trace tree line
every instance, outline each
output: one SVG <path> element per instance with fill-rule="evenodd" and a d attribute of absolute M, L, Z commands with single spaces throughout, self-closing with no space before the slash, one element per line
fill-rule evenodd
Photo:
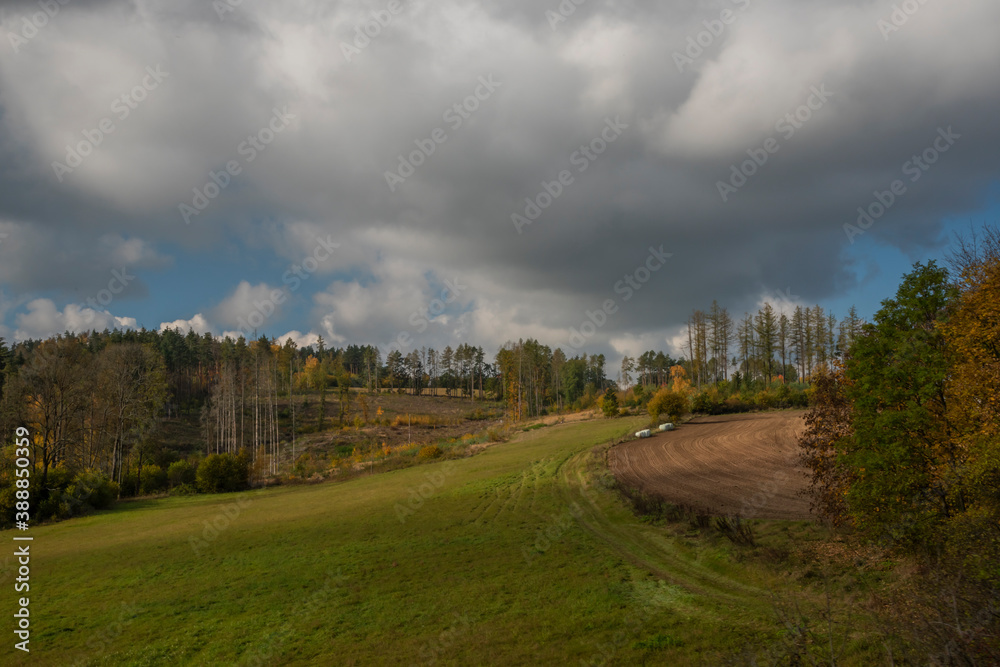
<path fill-rule="evenodd" d="M 885 300 L 871 324 L 866 324 L 836 365 L 816 372 L 814 403 L 801 443 L 803 460 L 811 471 L 814 508 L 831 523 L 847 526 L 865 541 L 917 559 L 924 574 L 916 578 L 916 591 L 901 605 L 900 622 L 914 630 L 910 639 L 925 655 L 946 650 L 953 664 L 994 664 L 1000 657 L 1000 621 L 995 598 L 1000 588 L 1000 340 L 1000 231 L 988 227 L 982 237 L 959 241 L 950 258 L 950 270 L 935 263 L 917 264 L 904 278 L 894 298 Z"/>
<path fill-rule="evenodd" d="M 361 345 L 327 348 L 321 337 L 317 345 L 300 348 L 292 340 L 224 338 L 189 331 L 107 330 L 57 336 L 47 340 L 28 340 L 9 346 L 0 338 L 0 421 L 6 432 L 25 424 L 35 433 L 35 459 L 44 481 L 53 467 L 99 472 L 118 485 L 120 494 L 140 493 L 149 474 L 161 474 L 151 460 L 163 461 L 157 431 L 164 418 L 198 418 L 204 455 L 247 453 L 249 466 L 257 476 L 278 474 L 281 461 L 295 456 L 297 432 L 324 430 L 330 423 L 346 424 L 356 390 L 443 394 L 450 397 L 501 402 L 514 421 L 550 412 L 593 407 L 609 389 L 654 388 L 668 384 L 679 366 L 697 387 L 726 381 L 735 386 L 810 378 L 815 368 L 838 356 L 856 335 L 860 323 L 852 310 L 834 333 L 835 319 L 818 308 L 797 308 L 791 318 L 777 314 L 770 304 L 736 324 L 716 301 L 707 314 L 696 310 L 688 321 L 688 358 L 675 359 L 662 351 L 649 350 L 635 358 L 625 356 L 616 380 L 608 377 L 605 355 L 583 353 L 571 355 L 533 339 L 506 342 L 490 360 L 482 347 L 462 343 L 456 347 L 391 350 L 385 357 L 376 346 Z M 306 420 L 306 406 L 311 398 L 319 403 Z"/>
<path fill-rule="evenodd" d="M 687 321 L 685 350 L 688 357 L 682 363 L 696 388 L 731 380 L 737 388 L 744 384 L 766 387 L 778 379 L 782 382 L 809 382 L 817 369 L 824 368 L 843 355 L 860 333 L 863 322 L 853 305 L 841 321 L 818 305 L 811 307 L 796 306 L 790 316 L 766 301 L 755 314 L 746 313 L 737 321 L 714 300 L 708 311 L 694 310 Z M 629 377 L 632 370 L 637 370 L 643 376 L 643 368 L 649 368 L 649 360 L 624 358 L 622 376 Z"/>

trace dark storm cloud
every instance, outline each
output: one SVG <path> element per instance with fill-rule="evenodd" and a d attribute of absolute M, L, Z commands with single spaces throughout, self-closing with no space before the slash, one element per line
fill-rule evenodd
<path fill-rule="evenodd" d="M 422 276 L 460 274 L 470 282 L 458 331 L 493 342 L 511 334 L 555 334 L 579 323 L 581 313 L 615 294 L 614 285 L 661 245 L 674 257 L 600 333 L 597 347 L 625 333 L 664 332 L 716 299 L 738 311 L 753 307 L 763 293 L 787 290 L 807 303 L 834 297 L 855 284 L 855 268 L 842 258 L 851 241 L 844 227 L 899 178 L 907 189 L 864 234 L 915 253 L 938 242 L 942 218 L 979 209 L 996 177 L 998 87 L 993 82 L 1000 52 L 992 34 L 1000 9 L 984 0 L 956 7 L 927 3 L 888 33 L 892 3 L 686 2 L 643 7 L 629 2 L 585 2 L 555 23 L 560 3 L 399 2 L 399 12 L 388 14 L 389 3 L 243 2 L 220 16 L 210 3 L 72 3 L 20 52 L 0 63 L 1 220 L 82 240 L 97 235 L 139 236 L 152 248 L 170 241 L 187 248 L 215 248 L 227 238 L 265 239 L 275 227 L 286 235 L 274 251 L 291 257 L 309 244 L 297 222 L 346 244 L 340 268 L 366 277 L 355 284 L 343 277 L 320 295 L 305 330 L 333 326 L 338 335 L 388 340 L 434 292 Z M 157 63 L 171 74 L 64 184 L 53 178 L 51 163 Z M 3 284 L 19 290 L 73 288 L 85 258 L 66 254 L 58 269 Z M 962 137 L 912 182 L 903 165 L 929 148 L 947 127 Z M 565 171 L 573 180 L 521 234 L 513 221 Z M 718 186 L 770 140 L 779 148 L 724 200 Z M 178 206 L 195 206 L 200 192 L 233 160 L 240 169 L 187 225 Z M 251 161 L 241 148 L 267 128 L 276 107 L 294 117 Z M 386 175 L 432 138 L 445 136 L 402 183 L 387 184 Z M 581 173 L 582 153 L 617 118 L 625 127 Z M 16 30 L 18 11 L 34 5 L 18 2 L 4 13 L 3 31 Z M 393 281 L 424 288 L 392 289 Z M 253 285 L 271 277 L 247 275 Z"/>

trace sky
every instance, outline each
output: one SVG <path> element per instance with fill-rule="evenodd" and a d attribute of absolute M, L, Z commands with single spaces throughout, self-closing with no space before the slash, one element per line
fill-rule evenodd
<path fill-rule="evenodd" d="M 842 316 L 852 304 L 869 319 L 915 261 L 944 258 L 953 236 L 997 221 L 999 208 L 1000 6 L 995 0 L 816 1 L 700 0 L 654 3 L 608 0 L 318 2 L 314 0 L 34 0 L 0 4 L 0 335 L 9 341 L 116 326 L 293 338 L 299 344 L 371 344 L 404 351 L 470 342 L 492 353 L 507 341 L 531 337 L 569 352 L 603 353 L 613 362 L 651 348 L 677 354 L 689 313 L 717 301 L 738 317 L 767 300 L 783 307 L 819 304 Z"/>

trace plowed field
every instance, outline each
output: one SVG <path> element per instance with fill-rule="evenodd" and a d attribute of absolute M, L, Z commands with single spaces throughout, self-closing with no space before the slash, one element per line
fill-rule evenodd
<path fill-rule="evenodd" d="M 625 442 L 609 451 L 609 466 L 617 478 L 625 484 L 661 496 L 670 502 L 721 514 L 738 514 L 746 518 L 810 519 L 809 499 L 798 493 L 807 486 L 806 470 L 797 464 L 797 437 L 803 430 L 802 411 L 700 417 L 680 426 L 675 431 L 656 434 L 650 438 Z"/>

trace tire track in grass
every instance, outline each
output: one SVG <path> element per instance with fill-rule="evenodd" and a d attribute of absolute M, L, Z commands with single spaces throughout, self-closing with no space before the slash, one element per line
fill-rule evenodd
<path fill-rule="evenodd" d="M 498 520 L 512 501 L 522 488 L 524 483 L 524 476 L 522 475 L 518 483 L 500 488 L 496 489 L 496 502 L 491 506 L 491 510 L 495 505 L 495 511 L 492 515 L 488 512 L 481 518 L 480 525 L 494 522 Z"/>
<path fill-rule="evenodd" d="M 523 516 L 526 510 L 526 504 L 530 506 L 530 501 L 534 494 L 535 484 L 535 475 L 534 466 L 523 471 L 521 490 L 518 496 L 512 511 L 516 514 Z"/>
<path fill-rule="evenodd" d="M 499 499 L 489 491 L 485 491 L 478 496 L 481 501 L 469 509 L 473 516 L 468 522 L 474 525 L 480 525 L 481 520 L 489 510 Z"/>
<path fill-rule="evenodd" d="M 581 452 L 567 460 L 561 471 L 559 489 L 566 504 L 576 502 L 581 511 L 578 521 L 582 528 L 607 545 L 610 550 L 637 568 L 647 571 L 673 585 L 679 586 L 714 603 L 747 605 L 759 600 L 766 600 L 768 592 L 717 573 L 705 566 L 686 559 L 679 553 L 673 537 L 666 535 L 658 535 L 652 530 L 634 523 L 622 524 L 610 519 L 602 508 L 596 492 L 587 483 L 587 463 L 591 455 L 589 451 Z"/>
<path fill-rule="evenodd" d="M 527 509 L 530 514 L 534 516 L 542 514 L 538 508 L 540 490 L 543 483 L 542 466 L 543 464 L 540 460 L 532 464 L 533 479 L 531 500 Z"/>
<path fill-rule="evenodd" d="M 509 494 L 507 498 L 499 509 L 493 520 L 499 519 L 503 515 L 516 514 L 516 509 L 520 499 L 523 496 L 527 482 L 527 475 L 522 473 L 519 483 L 515 487 L 511 487 Z"/>

